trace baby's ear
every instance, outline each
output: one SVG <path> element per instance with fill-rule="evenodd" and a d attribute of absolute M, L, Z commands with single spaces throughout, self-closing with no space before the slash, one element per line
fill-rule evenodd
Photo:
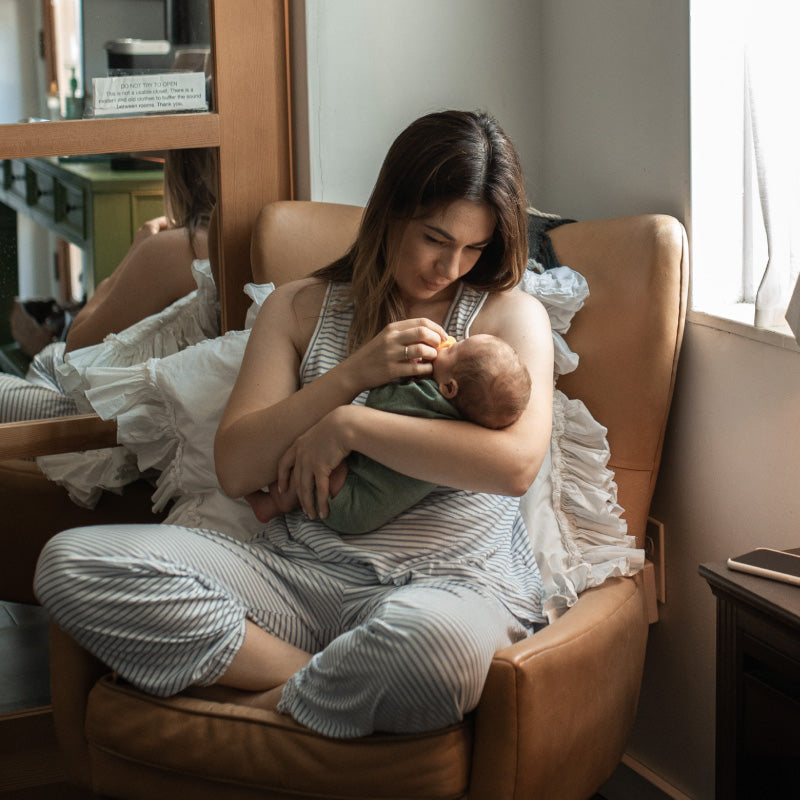
<path fill-rule="evenodd" d="M 450 378 L 450 379 L 439 384 L 439 390 L 444 397 L 449 400 L 456 396 L 458 389 L 458 384 L 456 378 Z"/>

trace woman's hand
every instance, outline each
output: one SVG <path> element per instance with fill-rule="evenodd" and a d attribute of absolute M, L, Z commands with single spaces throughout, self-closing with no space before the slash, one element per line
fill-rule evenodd
<path fill-rule="evenodd" d="M 311 519 L 327 517 L 331 474 L 350 453 L 351 414 L 360 412 L 360 408 L 348 404 L 336 407 L 296 439 L 278 462 L 278 485 L 281 493 L 293 488 L 306 515 Z M 436 358 L 440 343 L 447 339 L 447 333 L 440 325 L 428 319 L 420 318 L 391 323 L 336 368 L 350 371 L 352 384 L 356 387 L 355 396 L 362 391 L 386 384 L 399 378 L 429 375 L 432 371 L 432 360 Z"/>
<path fill-rule="evenodd" d="M 350 427 L 349 422 L 351 414 L 359 412 L 356 406 L 340 406 L 330 412 L 298 438 L 278 462 L 278 488 L 282 494 L 293 488 L 305 514 L 311 519 L 327 517 L 331 472 L 344 461 L 352 449 L 348 443 Z"/>
<path fill-rule="evenodd" d="M 362 346 L 341 364 L 343 368 L 352 370 L 354 384 L 360 388 L 358 392 L 385 384 L 400 378 L 425 376 L 432 372 L 432 361 L 436 358 L 438 345 L 447 338 L 447 333 L 440 325 L 428 319 L 420 318 L 390 323 L 374 338 Z"/>

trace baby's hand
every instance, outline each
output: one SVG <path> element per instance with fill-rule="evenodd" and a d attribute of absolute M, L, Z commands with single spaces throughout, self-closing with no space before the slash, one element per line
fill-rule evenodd
<path fill-rule="evenodd" d="M 456 339 L 452 336 L 449 336 L 438 345 L 437 350 L 440 351 L 449 347 L 456 343 Z"/>

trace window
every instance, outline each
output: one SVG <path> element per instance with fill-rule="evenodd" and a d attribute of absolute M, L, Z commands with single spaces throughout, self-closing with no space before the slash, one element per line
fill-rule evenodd
<path fill-rule="evenodd" d="M 800 22 L 800 8 L 783 0 L 692 0 L 691 36 L 692 190 L 692 308 L 765 328 L 785 328 L 783 316 L 797 277 L 800 252 L 800 149 L 797 134 L 800 108 L 795 87 L 800 85 L 800 57 L 793 42 Z"/>

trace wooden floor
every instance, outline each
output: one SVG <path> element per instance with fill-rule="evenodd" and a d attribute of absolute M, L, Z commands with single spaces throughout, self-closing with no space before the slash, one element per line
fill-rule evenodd
<path fill-rule="evenodd" d="M 63 760 L 57 745 L 50 710 L 46 707 L 23 711 L 13 714 L 6 714 L 0 717 L 0 800 L 88 800 L 92 795 L 76 788 L 67 782 Z"/>

